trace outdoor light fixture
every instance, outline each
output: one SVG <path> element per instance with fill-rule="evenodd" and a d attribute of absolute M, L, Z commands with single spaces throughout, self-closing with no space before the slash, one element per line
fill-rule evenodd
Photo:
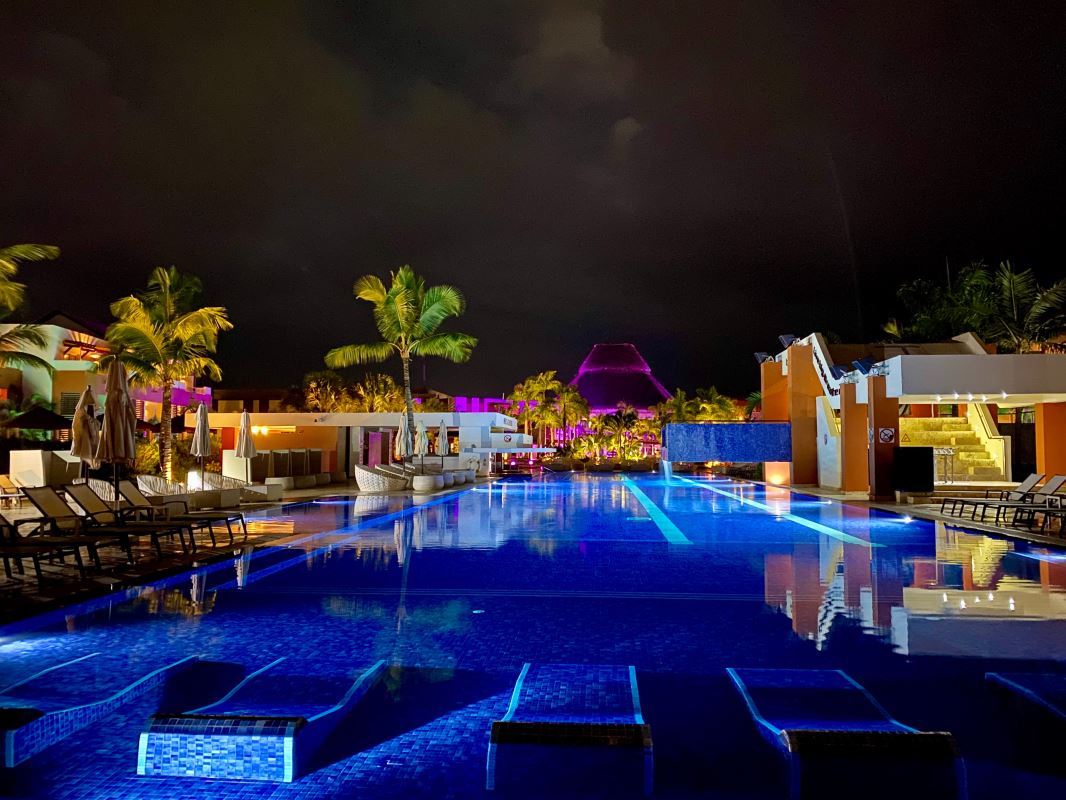
<path fill-rule="evenodd" d="M 767 353 L 767 352 L 754 352 L 754 356 L 756 363 L 760 364 L 774 361 L 774 358 Z"/>
<path fill-rule="evenodd" d="M 783 348 L 788 348 L 789 346 L 797 341 L 797 337 L 791 334 L 779 335 L 778 339 L 780 343 Z"/>

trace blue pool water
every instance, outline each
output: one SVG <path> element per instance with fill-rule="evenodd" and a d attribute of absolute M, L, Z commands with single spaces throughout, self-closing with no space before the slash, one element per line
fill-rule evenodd
<path fill-rule="evenodd" d="M 726 667 L 842 668 L 867 688 L 895 718 L 914 728 L 955 732 L 967 761 L 972 798 L 1034 793 L 1063 796 L 1066 780 L 1057 763 L 1039 757 L 1044 720 L 1034 720 L 985 685 L 987 670 L 1066 673 L 1066 558 L 1058 552 L 760 486 L 686 477 L 553 476 L 488 484 L 419 505 L 400 498 L 340 498 L 292 506 L 253 522 L 290 535 L 281 546 L 239 550 L 232 561 L 100 601 L 0 629 L 0 689 L 58 664 L 90 654 L 76 683 L 63 687 L 89 701 L 119 676 L 132 680 L 192 655 L 212 664 L 190 680 L 153 689 L 11 770 L 0 771 L 0 796 L 55 798 L 483 798 L 490 725 L 503 717 L 524 663 L 635 666 L 643 715 L 654 731 L 656 797 L 783 797 L 777 757 L 762 740 L 725 671 Z M 148 718 L 179 690 L 209 703 L 241 677 L 284 657 L 275 687 L 283 707 L 342 688 L 382 658 L 390 666 L 383 679 L 329 737 L 308 774 L 290 784 L 136 776 L 138 737 Z M 591 777 L 578 766 L 562 768 L 554 796 L 621 796 L 609 772 Z M 511 794 L 545 796 L 534 786 Z"/>

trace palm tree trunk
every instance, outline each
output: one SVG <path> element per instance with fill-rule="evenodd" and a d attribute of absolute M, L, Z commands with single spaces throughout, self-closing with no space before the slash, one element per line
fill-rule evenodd
<path fill-rule="evenodd" d="M 172 436 L 171 425 L 172 403 L 172 384 L 164 379 L 162 390 L 161 415 L 159 437 L 160 467 L 163 477 L 168 481 L 172 479 Z"/>
<path fill-rule="evenodd" d="M 409 431 L 413 437 L 415 426 L 413 415 L 413 404 L 410 374 L 410 359 L 406 356 L 401 356 L 402 362 L 405 399 L 405 406 L 408 419 Z"/>

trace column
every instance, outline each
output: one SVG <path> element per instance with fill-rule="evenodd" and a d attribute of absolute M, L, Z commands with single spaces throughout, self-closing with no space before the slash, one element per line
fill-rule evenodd
<path fill-rule="evenodd" d="M 788 384 L 780 363 L 773 361 L 760 364 L 761 395 L 762 393 L 761 412 L 761 420 L 785 422 L 789 421 L 788 394 Z M 764 477 L 767 482 L 782 485 L 788 485 L 790 481 L 789 462 L 763 462 Z"/>
<path fill-rule="evenodd" d="M 791 485 L 813 485 L 818 483 L 818 463 L 817 402 L 823 390 L 813 363 L 811 346 L 792 344 L 788 352 L 788 397 L 792 444 Z"/>
<path fill-rule="evenodd" d="M 1049 476 L 1066 473 L 1066 403 L 1040 403 L 1035 406 L 1037 471 Z"/>
<path fill-rule="evenodd" d="M 886 396 L 886 382 L 884 376 L 867 376 L 867 393 L 868 433 L 869 495 L 871 500 L 892 500 L 895 496 L 892 486 L 892 467 L 895 449 L 899 439 L 899 409 L 897 400 Z"/>
<path fill-rule="evenodd" d="M 856 402 L 856 384 L 844 383 L 840 387 L 841 452 L 842 492 L 868 492 L 870 483 L 868 448 L 869 430 L 867 406 Z"/>

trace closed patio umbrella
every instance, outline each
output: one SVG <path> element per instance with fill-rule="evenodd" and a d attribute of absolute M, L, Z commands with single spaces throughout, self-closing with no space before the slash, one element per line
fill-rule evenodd
<path fill-rule="evenodd" d="M 394 445 L 394 455 L 398 460 L 403 461 L 412 453 L 412 438 L 406 413 L 401 413 L 399 424 Z"/>
<path fill-rule="evenodd" d="M 258 454 L 251 433 L 250 416 L 246 410 L 241 413 L 240 424 L 236 444 L 235 454 L 237 458 L 245 459 L 247 463 L 247 482 L 251 484 L 250 465 L 250 461 Z"/>
<path fill-rule="evenodd" d="M 92 468 L 96 467 L 96 451 L 99 444 L 100 428 L 95 416 L 96 406 L 96 401 L 90 386 L 87 386 L 76 405 L 72 426 L 72 439 L 71 454 Z"/>
<path fill-rule="evenodd" d="M 439 428 L 435 445 L 435 451 L 437 455 L 441 456 L 441 467 L 443 472 L 444 458 L 449 452 L 448 443 L 448 432 L 446 423 L 442 420 Z"/>
<path fill-rule="evenodd" d="M 136 417 L 134 407 L 130 397 L 126 370 L 123 364 L 115 358 L 107 371 L 104 418 L 95 457 L 98 462 L 113 465 L 114 499 L 116 513 L 119 506 L 118 477 L 118 465 L 132 463 L 135 459 L 135 439 Z"/>
<path fill-rule="evenodd" d="M 429 443 L 428 436 L 424 422 L 420 420 L 416 426 L 416 433 L 414 439 L 414 446 L 413 453 L 421 458 L 421 465 L 424 472 L 424 457 L 429 451 Z"/>
<path fill-rule="evenodd" d="M 204 484 L 203 477 L 205 459 L 211 455 L 212 450 L 211 446 L 208 410 L 206 404 L 200 404 L 196 411 L 196 421 L 189 453 L 199 460 L 201 488 Z"/>

